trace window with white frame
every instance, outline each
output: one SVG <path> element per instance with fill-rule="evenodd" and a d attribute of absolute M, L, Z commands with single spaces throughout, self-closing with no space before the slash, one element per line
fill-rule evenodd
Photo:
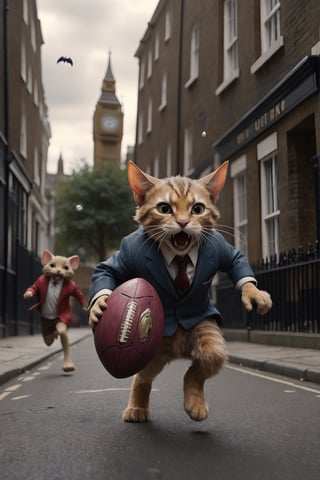
<path fill-rule="evenodd" d="M 283 37 L 281 34 L 281 22 L 280 24 L 281 17 L 280 0 L 260 0 L 260 20 L 261 42 L 261 55 L 251 67 L 251 73 L 255 73 L 271 56 L 283 46 L 284 42 Z"/>
<path fill-rule="evenodd" d="M 153 171 L 153 175 L 157 178 L 159 178 L 159 155 L 157 155 L 154 160 Z"/>
<path fill-rule="evenodd" d="M 35 147 L 34 154 L 34 180 L 35 184 L 39 186 L 40 184 L 40 168 L 39 159 L 39 155 L 37 147 Z"/>
<path fill-rule="evenodd" d="M 237 71 L 238 67 L 238 21 L 237 0 L 225 0 L 224 5 L 224 79 L 227 79 L 233 75 Z"/>
<path fill-rule="evenodd" d="M 216 90 L 216 94 L 218 95 L 239 76 L 238 46 L 238 0 L 224 0 L 223 23 L 223 81 Z"/>
<path fill-rule="evenodd" d="M 28 1 L 30 0 L 23 0 L 23 19 L 26 24 L 28 24 Z"/>
<path fill-rule="evenodd" d="M 140 63 L 139 81 L 139 87 L 141 90 L 144 86 L 145 70 L 145 59 L 143 58 L 141 58 Z"/>
<path fill-rule="evenodd" d="M 247 215 L 247 186 L 246 169 L 247 163 L 246 156 L 243 156 L 233 162 L 231 166 L 231 176 L 233 179 L 233 200 L 234 210 L 235 246 L 239 249 L 246 255 L 248 253 L 247 236 L 247 226 L 248 222 Z"/>
<path fill-rule="evenodd" d="M 190 67 L 189 80 L 186 82 L 185 87 L 187 88 L 198 78 L 199 74 L 199 25 L 197 24 L 193 27 L 191 35 L 190 52 Z"/>
<path fill-rule="evenodd" d="M 151 133 L 152 129 L 152 100 L 150 97 L 148 101 L 147 119 L 147 133 Z"/>
<path fill-rule="evenodd" d="M 159 58 L 159 45 L 160 43 L 159 38 L 159 34 L 158 30 L 155 34 L 154 43 L 154 59 L 156 62 Z"/>
<path fill-rule="evenodd" d="M 264 258 L 275 254 L 279 254 L 279 222 L 280 212 L 278 204 L 278 189 L 279 181 L 277 155 L 277 139 L 276 134 L 273 134 L 258 145 L 258 159 L 260 162 L 261 184 L 261 207 L 262 229 L 262 250 Z"/>
<path fill-rule="evenodd" d="M 171 144 L 168 144 L 166 150 L 166 176 L 169 177 L 172 175 L 172 149 Z"/>
<path fill-rule="evenodd" d="M 27 87 L 28 92 L 31 94 L 32 94 L 33 80 L 32 68 L 31 64 L 29 64 L 28 69 Z"/>
<path fill-rule="evenodd" d="M 262 53 L 269 49 L 272 45 L 278 41 L 281 36 L 280 27 L 280 0 L 261 0 L 261 41 Z"/>
<path fill-rule="evenodd" d="M 161 111 L 166 107 L 167 103 L 167 76 L 164 72 L 162 79 L 161 88 L 161 103 L 159 107 L 159 111 Z"/>
<path fill-rule="evenodd" d="M 141 145 L 143 141 L 143 117 L 142 113 L 139 114 L 138 123 L 138 144 Z"/>
<path fill-rule="evenodd" d="M 36 52 L 36 35 L 35 22 L 33 17 L 31 16 L 30 22 L 31 38 L 31 44 L 34 52 L 35 50 Z"/>
<path fill-rule="evenodd" d="M 148 53 L 148 57 L 147 72 L 147 78 L 151 78 L 152 74 L 152 53 L 151 49 Z"/>
<path fill-rule="evenodd" d="M 26 113 L 24 104 L 22 104 L 21 118 L 20 131 L 20 152 L 26 159 L 27 155 L 27 128 Z"/>
<path fill-rule="evenodd" d="M 169 8 L 166 12 L 165 17 L 165 29 L 164 40 L 167 41 L 170 39 L 171 35 L 172 23 L 171 15 L 171 11 Z"/>
<path fill-rule="evenodd" d="M 184 161 L 183 174 L 186 175 L 191 172 L 192 166 L 193 144 L 193 137 L 191 127 L 189 127 L 185 129 L 184 136 Z"/>
<path fill-rule="evenodd" d="M 21 67 L 20 65 L 21 70 L 20 72 L 21 76 L 25 83 L 27 80 L 27 70 L 26 51 L 26 46 L 24 42 L 22 42 L 21 47 Z"/>

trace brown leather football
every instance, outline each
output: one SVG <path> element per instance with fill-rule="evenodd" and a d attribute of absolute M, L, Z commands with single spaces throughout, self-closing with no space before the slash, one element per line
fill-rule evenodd
<path fill-rule="evenodd" d="M 164 314 L 162 304 L 156 291 L 150 283 L 141 278 L 135 278 L 122 284 L 113 291 L 107 300 L 107 307 L 95 329 L 94 336 L 95 347 L 100 361 L 109 373 L 117 378 L 123 378 L 131 376 L 139 371 L 152 359 L 162 340 L 164 331 Z"/>

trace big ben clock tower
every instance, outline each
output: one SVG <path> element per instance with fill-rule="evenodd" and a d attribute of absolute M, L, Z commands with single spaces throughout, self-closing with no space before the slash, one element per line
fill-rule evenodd
<path fill-rule="evenodd" d="M 123 114 L 121 109 L 121 105 L 116 95 L 115 81 L 111 66 L 111 55 L 110 52 L 106 74 L 103 80 L 100 97 L 96 105 L 93 122 L 94 159 L 94 165 L 96 166 L 106 162 L 113 162 L 120 166 L 121 156 L 121 145 L 123 130 Z"/>

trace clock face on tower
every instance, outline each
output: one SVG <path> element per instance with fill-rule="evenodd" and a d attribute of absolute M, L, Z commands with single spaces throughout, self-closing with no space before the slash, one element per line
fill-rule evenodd
<path fill-rule="evenodd" d="M 101 127 L 104 132 L 114 132 L 118 129 L 119 125 L 119 120 L 118 116 L 110 114 L 103 114 L 101 118 Z"/>

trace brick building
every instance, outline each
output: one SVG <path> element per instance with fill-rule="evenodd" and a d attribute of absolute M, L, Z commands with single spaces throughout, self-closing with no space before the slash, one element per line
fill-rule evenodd
<path fill-rule="evenodd" d="M 46 175 L 47 153 L 51 134 L 42 82 L 41 63 L 41 46 L 43 42 L 40 22 L 37 15 L 36 0 L 25 0 L 17 2 L 0 0 L 0 66 L 1 70 L 0 79 L 0 306 L 0 336 L 29 332 L 32 328 L 26 306 L 22 306 L 22 293 L 28 282 L 39 270 L 37 259 L 42 250 L 47 247 L 49 234 L 46 195 Z"/>
<path fill-rule="evenodd" d="M 203 176 L 225 160 L 230 162 L 229 177 L 219 203 L 222 214 L 221 223 L 235 228 L 235 239 L 227 235 L 228 240 L 247 252 L 250 260 L 277 254 L 284 250 L 314 241 L 319 235 L 319 208 L 320 100 L 319 94 L 320 40 L 319 26 L 320 4 L 315 0 L 304 2 L 296 0 L 218 0 L 213 2 L 209 0 L 160 0 L 136 51 L 139 62 L 138 108 L 135 159 L 138 165 L 156 177 L 179 173 L 195 177 Z"/>

